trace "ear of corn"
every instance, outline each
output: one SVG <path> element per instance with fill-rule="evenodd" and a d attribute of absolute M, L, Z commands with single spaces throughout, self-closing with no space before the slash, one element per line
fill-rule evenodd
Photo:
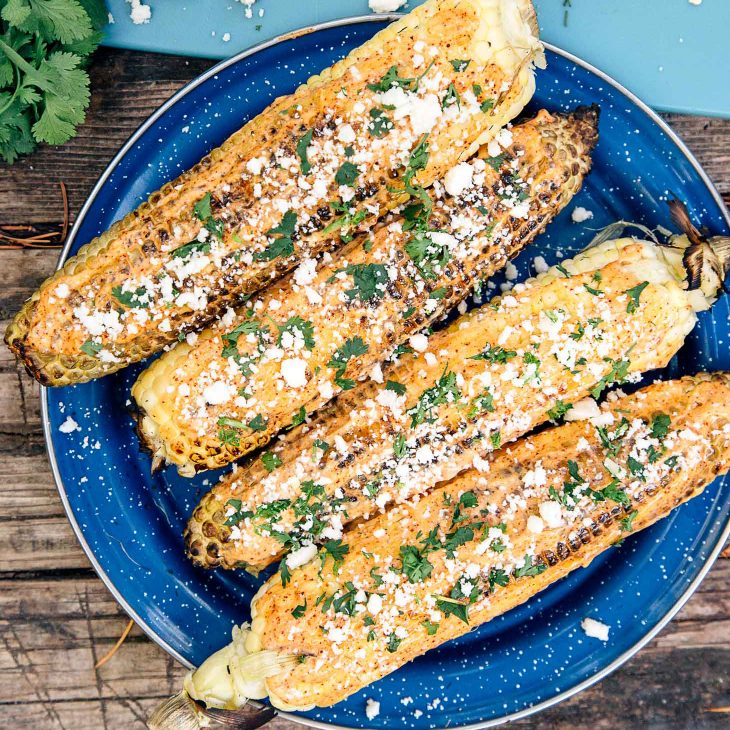
<path fill-rule="evenodd" d="M 313 561 L 293 571 L 285 584 L 274 575 L 251 601 L 252 624 L 236 634 L 231 650 L 240 656 L 267 652 L 300 660 L 291 668 L 260 678 L 274 706 L 288 710 L 332 705 L 426 652 L 513 608 L 626 537 L 666 516 L 673 508 L 696 495 L 719 474 L 730 469 L 730 374 L 719 373 L 654 384 L 633 395 L 611 398 L 591 419 L 569 423 L 520 440 L 486 458 L 484 469 L 470 469 L 416 501 L 400 505 L 347 531 L 335 550 L 325 547 Z M 208 701 L 206 674 L 213 669 L 205 664 L 185 682 L 188 695 Z M 242 680 L 229 663 L 230 674 L 219 673 L 225 686 Z"/>
<path fill-rule="evenodd" d="M 194 346 L 183 343 L 164 355 L 140 376 L 131 393 L 139 407 L 139 433 L 157 462 L 168 461 L 177 464 L 181 473 L 220 466 L 264 444 L 302 412 L 310 413 L 372 371 L 398 345 L 464 299 L 473 286 L 496 271 L 528 244 L 569 201 L 590 167 L 590 153 L 596 139 L 597 114 L 595 109 L 582 109 L 571 115 L 540 113 L 534 118 L 511 129 L 511 144 L 494 158 L 494 143 L 483 147 L 473 161 L 459 165 L 465 188 L 454 197 L 445 192 L 443 183 L 437 183 L 431 198 L 416 197 L 403 214 L 364 239 L 358 238 L 316 269 L 313 260 L 269 288 L 215 328 L 204 332 Z M 454 183 L 447 174 L 445 186 L 453 190 Z M 423 143 L 422 153 L 430 156 L 428 142 Z"/>
<path fill-rule="evenodd" d="M 543 57 L 530 0 L 431 0 L 382 31 L 343 60 L 310 80 L 291 95 L 280 98 L 189 171 L 153 194 L 148 201 L 84 247 L 40 287 L 14 319 L 5 336 L 8 345 L 42 384 L 61 385 L 93 379 L 145 358 L 208 323 L 309 256 L 338 245 L 357 228 L 366 228 L 403 198 L 388 189 L 402 182 L 410 153 L 427 133 L 433 152 L 413 182 L 426 187 L 488 140 L 522 109 L 534 91 L 532 64 Z M 469 64 L 451 64 L 456 59 L 469 60 Z"/>
<path fill-rule="evenodd" d="M 473 465 L 480 466 L 489 451 L 520 436 L 549 419 L 595 407 L 593 401 L 578 402 L 612 384 L 635 379 L 641 372 L 665 366 L 678 350 L 697 319 L 692 306 L 696 298 L 682 288 L 681 251 L 627 238 L 603 243 L 521 285 L 505 296 L 468 314 L 418 346 L 426 351 L 404 354 L 384 372 L 384 384 L 370 382 L 337 399 L 303 428 L 276 440 L 269 452 L 279 465 L 269 473 L 262 459 L 252 460 L 222 479 L 194 511 L 185 535 L 190 555 L 198 565 L 261 569 L 292 549 L 286 564 L 291 567 L 315 551 L 313 543 L 339 538 L 343 524 L 369 516 L 391 503 L 408 499 Z"/>

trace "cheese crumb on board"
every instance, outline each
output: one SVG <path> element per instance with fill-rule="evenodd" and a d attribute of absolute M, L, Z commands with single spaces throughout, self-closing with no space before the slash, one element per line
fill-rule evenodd
<path fill-rule="evenodd" d="M 142 3 L 141 0 L 126 0 L 131 6 L 130 13 L 130 17 L 134 25 L 146 24 L 150 22 L 151 16 L 151 7 Z"/>
<path fill-rule="evenodd" d="M 406 3 L 407 0 L 369 0 L 368 4 L 370 9 L 375 13 L 380 13 L 395 12 Z"/>

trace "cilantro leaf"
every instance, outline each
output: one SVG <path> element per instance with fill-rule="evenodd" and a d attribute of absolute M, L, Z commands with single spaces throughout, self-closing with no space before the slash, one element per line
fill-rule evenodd
<path fill-rule="evenodd" d="M 294 248 L 292 238 L 295 232 L 297 217 L 293 211 L 289 210 L 284 215 L 279 225 L 267 231 L 267 236 L 280 235 L 262 251 L 255 253 L 253 257 L 255 261 L 270 261 L 276 258 L 281 257 L 285 258 L 294 254 Z"/>
<path fill-rule="evenodd" d="M 336 172 L 335 177 L 335 181 L 338 185 L 353 186 L 360 173 L 358 167 L 353 162 L 345 161 Z"/>
<path fill-rule="evenodd" d="M 373 300 L 378 300 L 382 298 L 389 278 L 386 265 L 381 264 L 351 264 L 340 270 L 352 276 L 354 287 L 344 292 L 350 301 L 359 298 L 363 303 Z"/>
<path fill-rule="evenodd" d="M 82 352 L 89 356 L 94 357 L 101 351 L 102 345 L 93 341 L 94 340 L 89 339 L 82 344 L 80 348 L 81 352 Z"/>
<path fill-rule="evenodd" d="M 307 154 L 308 148 L 311 143 L 314 131 L 315 130 L 308 130 L 299 140 L 296 146 L 296 152 L 300 160 L 300 164 L 301 172 L 306 175 L 311 169 L 311 165 L 308 159 Z"/>
<path fill-rule="evenodd" d="M 149 298 L 147 290 L 144 286 L 131 291 L 124 291 L 122 286 L 116 286 L 112 288 L 112 295 L 123 305 L 129 308 L 135 308 L 142 309 L 149 307 Z"/>
<path fill-rule="evenodd" d="M 282 342 L 282 338 L 285 333 L 290 333 L 294 338 L 299 334 L 302 338 L 306 349 L 311 350 L 315 347 L 314 330 L 314 326 L 312 322 L 299 316 L 291 316 L 284 324 L 279 327 L 279 336 L 277 344 L 281 346 Z"/>
<path fill-rule="evenodd" d="M 335 370 L 335 382 L 344 390 L 348 390 L 354 387 L 354 381 L 342 377 L 346 370 L 348 362 L 354 357 L 359 357 L 369 351 L 369 346 L 364 342 L 360 336 L 348 339 L 337 349 L 328 362 L 327 366 Z"/>
<path fill-rule="evenodd" d="M 455 59 L 449 61 L 455 72 L 459 73 L 464 71 L 468 67 L 471 62 L 471 59 L 465 59 L 463 60 Z"/>
<path fill-rule="evenodd" d="M 651 430 L 652 436 L 660 440 L 664 439 L 667 436 L 671 422 L 670 418 L 667 414 L 661 413 L 657 413 L 653 418 L 650 426 Z"/>
<path fill-rule="evenodd" d="M 627 313 L 634 313 L 638 310 L 640 297 L 644 289 L 650 284 L 647 280 L 623 292 L 629 296 L 629 301 L 626 308 Z"/>

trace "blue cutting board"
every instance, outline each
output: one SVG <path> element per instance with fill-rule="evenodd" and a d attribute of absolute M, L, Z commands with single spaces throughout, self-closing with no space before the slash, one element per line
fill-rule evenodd
<path fill-rule="evenodd" d="M 616 79 L 643 100 L 658 110 L 730 117 L 730 85 L 726 79 L 730 66 L 730 0 L 704 0 L 698 7 L 685 0 L 533 0 L 538 10 L 543 39 L 576 55 Z M 235 0 L 142 0 L 152 8 L 152 19 L 148 24 L 134 25 L 129 16 L 130 4 L 125 0 L 106 0 L 115 22 L 108 27 L 105 43 L 110 46 L 210 58 L 227 58 L 240 51 L 291 31 L 327 21 L 369 14 L 367 0 L 257 0 L 252 7 L 252 18 L 246 18 L 244 6 Z M 410 0 L 401 10 L 407 10 L 421 4 L 422 0 Z"/>

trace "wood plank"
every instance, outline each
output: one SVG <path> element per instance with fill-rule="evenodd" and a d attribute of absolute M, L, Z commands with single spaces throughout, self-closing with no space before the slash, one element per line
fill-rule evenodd
<path fill-rule="evenodd" d="M 65 516 L 45 517 L 41 515 L 34 519 L 22 520 L 10 520 L 3 522 L 0 531 L 0 572 L 15 572 L 33 570 L 50 570 L 62 568 L 88 568 L 90 564 L 77 540 L 69 523 Z"/>

